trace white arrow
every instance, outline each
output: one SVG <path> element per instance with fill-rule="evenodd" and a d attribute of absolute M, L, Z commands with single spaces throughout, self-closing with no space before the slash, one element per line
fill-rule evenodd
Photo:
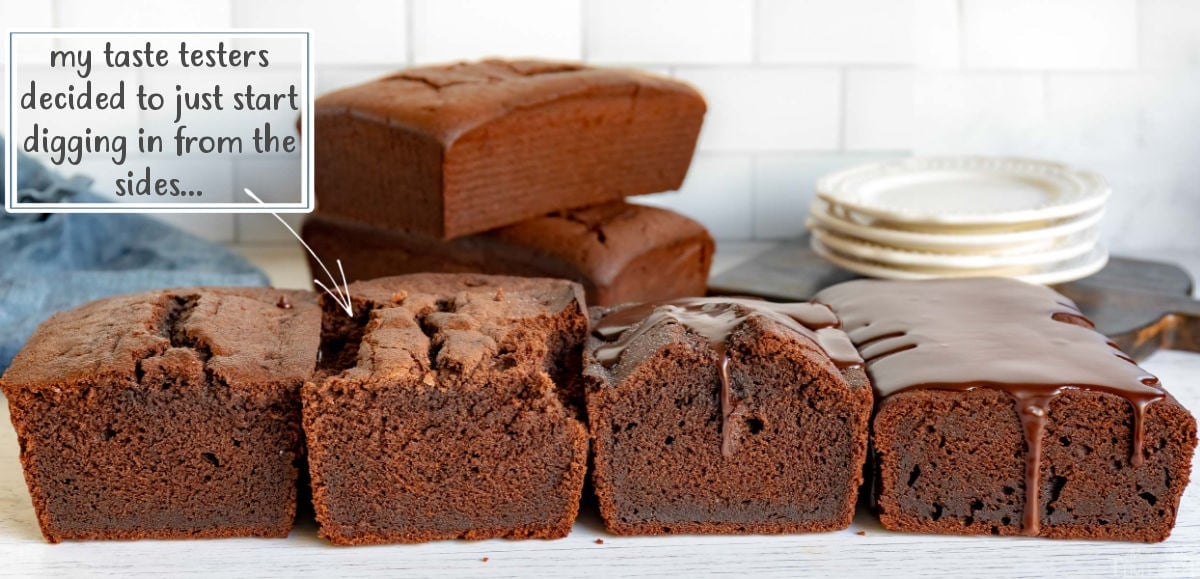
<path fill-rule="evenodd" d="M 271 213 L 303 246 L 316 261 L 329 278 L 332 286 L 332 290 L 317 278 L 312 281 L 324 291 L 350 316 L 354 316 L 348 285 L 340 259 L 336 261 L 341 278 L 341 286 L 322 261 L 309 246 L 294 230 L 290 225 L 277 214 Z M 248 188 L 243 188 L 245 193 L 260 204 L 265 203 Z"/>

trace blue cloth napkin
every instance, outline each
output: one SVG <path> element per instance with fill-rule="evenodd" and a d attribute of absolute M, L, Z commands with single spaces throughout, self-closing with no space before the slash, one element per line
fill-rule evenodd
<path fill-rule="evenodd" d="M 105 296 L 160 288 L 205 285 L 242 286 L 264 286 L 270 282 L 264 274 L 241 257 L 219 245 L 201 239 L 152 218 L 135 214 L 11 214 L 0 210 L 0 372 L 5 369 L 37 325 L 55 313 Z M 83 177 L 64 178 L 29 157 L 19 154 L 17 192 L 22 201 L 58 201 L 103 202 L 101 198 L 89 191 L 91 180 Z M 4 165 L 0 162 L 0 185 L 2 189 Z M 5 142 L 0 136 L 0 152 Z"/>

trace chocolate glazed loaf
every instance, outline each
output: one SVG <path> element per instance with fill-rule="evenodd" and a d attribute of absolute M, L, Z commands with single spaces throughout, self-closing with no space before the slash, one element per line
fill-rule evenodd
<path fill-rule="evenodd" d="M 1195 420 L 1160 384 L 1097 332 L 1071 301 L 1048 288 L 1005 279 L 971 279 L 918 282 L 855 281 L 828 288 L 815 298 L 836 310 L 863 357 L 880 401 L 872 428 L 877 505 L 882 524 L 892 530 L 952 533 L 1159 541 L 1167 538 L 1174 524 L 1179 499 L 1188 481 L 1192 454 L 1197 442 Z"/>
<path fill-rule="evenodd" d="M 296 507 L 297 465 L 301 450 L 299 388 L 315 369 L 321 316 L 313 293 L 256 288 L 204 288 L 150 292 L 103 299 L 54 316 L 39 327 L 3 377 L 3 387 L 21 447 L 21 460 L 41 530 L 47 540 L 229 537 L 244 536 L 285 537 L 292 527 Z"/>
<path fill-rule="evenodd" d="M 458 538 L 553 538 L 567 535 L 579 508 L 587 460 L 587 436 L 562 386 L 579 373 L 579 355 L 588 326 L 579 285 L 561 280 L 472 275 L 423 274 L 385 278 L 350 285 L 356 318 L 348 318 L 338 306 L 326 302 L 323 363 L 330 377 L 305 385 L 302 393 L 305 436 L 308 444 L 314 506 L 322 536 L 337 544 L 413 542 Z"/>
<path fill-rule="evenodd" d="M 617 200 L 627 196 L 678 189 L 688 168 L 706 107 L 700 93 L 685 83 L 632 70 L 600 69 L 571 63 L 489 60 L 480 62 L 413 68 L 375 81 L 330 93 L 316 100 L 315 188 L 320 211 L 388 229 L 407 231 L 447 239 L 497 228 L 557 211 Z"/>
<path fill-rule="evenodd" d="M 863 474 L 872 395 L 858 356 L 828 307 L 812 304 L 781 304 L 729 298 L 698 298 L 598 311 L 586 358 L 588 416 L 594 444 L 594 486 L 607 528 L 617 534 L 710 533 L 781 533 L 834 530 L 850 525 Z"/>
<path fill-rule="evenodd" d="M 583 284 L 589 304 L 603 306 L 704 295 L 715 242 L 702 225 L 693 220 L 667 210 L 619 202 L 614 202 L 577 210 L 567 210 L 487 232 L 445 241 L 420 234 L 391 231 L 320 214 L 311 215 L 303 225 L 302 237 L 320 255 L 339 256 L 350 281 L 421 272 L 464 273 L 469 272 L 569 279 Z M 310 258 L 310 268 L 316 278 L 324 277 L 319 265 Z"/>

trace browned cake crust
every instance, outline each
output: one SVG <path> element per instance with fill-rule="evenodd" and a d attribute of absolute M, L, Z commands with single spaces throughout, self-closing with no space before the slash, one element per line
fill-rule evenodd
<path fill-rule="evenodd" d="M 302 396 L 314 505 L 322 536 L 337 544 L 413 542 L 458 538 L 553 538 L 566 536 L 577 514 L 586 468 L 588 444 L 586 432 L 567 403 L 559 382 L 579 373 L 579 354 L 588 327 L 581 287 L 568 281 L 464 274 L 421 274 L 384 278 L 350 285 L 356 318 L 350 319 L 335 305 L 327 303 L 324 330 L 328 379 L 304 385 Z"/>
<path fill-rule="evenodd" d="M 604 306 L 704 295 L 715 243 L 701 224 L 671 211 L 621 202 L 615 202 L 577 210 L 568 210 L 483 233 L 446 241 L 424 235 L 392 231 L 321 214 L 310 215 L 303 226 L 302 237 L 320 255 L 339 257 L 350 281 L 421 272 L 463 273 L 469 272 L 569 279 L 583 284 L 589 304 Z M 315 277 L 324 277 L 321 268 L 310 258 L 309 266 Z"/>
<path fill-rule="evenodd" d="M 3 377 L 3 387 L 21 446 L 21 460 L 41 530 L 47 540 L 286 536 L 292 527 L 296 504 L 297 461 L 301 451 L 299 388 L 315 369 L 321 314 L 313 293 L 257 288 L 206 288 L 158 291 L 103 299 L 54 316 L 37 330 Z"/>
<path fill-rule="evenodd" d="M 602 69 L 569 63 L 489 60 L 409 69 L 378 80 L 327 94 L 316 100 L 315 187 L 321 211 L 390 229 L 399 229 L 447 239 L 497 228 L 560 210 L 592 205 L 633 195 L 678 189 L 688 168 L 706 107 L 698 92 L 685 83 L 632 70 Z"/>
<path fill-rule="evenodd" d="M 861 352 L 880 401 L 872 427 L 875 494 L 880 519 L 886 528 L 902 531 L 1155 541 L 1166 539 L 1174 525 L 1179 499 L 1187 483 L 1196 441 L 1196 421 L 1160 384 L 1096 331 L 1070 300 L 1049 289 L 1007 279 L 980 279 L 919 282 L 854 281 L 818 293 L 817 300 L 834 307 Z"/>
<path fill-rule="evenodd" d="M 592 379 L 587 391 L 588 413 L 594 448 L 593 482 L 607 529 L 617 534 L 722 533 L 788 533 L 836 530 L 850 525 L 863 475 L 872 392 L 851 345 L 839 330 L 826 329 L 846 343 L 837 364 L 813 336 L 739 306 L 727 331 L 711 332 L 711 320 L 721 321 L 726 312 L 717 309 L 712 318 L 696 319 L 697 310 L 722 299 L 676 301 L 690 311 L 662 316 L 659 309 L 631 327 L 615 342 L 605 327 L 622 309 L 595 311 L 600 321 L 587 349 L 585 375 Z M 727 389 L 721 377 L 722 357 L 729 356 Z M 822 306 L 810 306 L 821 309 L 833 324 L 837 320 Z"/>

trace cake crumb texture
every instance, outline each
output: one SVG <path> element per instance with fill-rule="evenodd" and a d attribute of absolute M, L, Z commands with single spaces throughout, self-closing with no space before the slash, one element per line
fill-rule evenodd
<path fill-rule="evenodd" d="M 356 319 L 348 319 L 331 301 L 325 305 L 325 379 L 308 383 L 303 390 L 304 422 L 316 515 L 324 537 L 336 544 L 421 542 L 439 539 L 550 538 L 566 536 L 577 514 L 587 462 L 588 441 L 572 394 L 560 385 L 578 373 L 580 350 L 587 326 L 581 287 L 562 280 L 475 275 L 417 274 L 351 284 Z"/>
<path fill-rule="evenodd" d="M 593 482 L 607 529 L 618 535 L 713 533 L 791 533 L 836 530 L 850 525 L 863 476 L 872 393 L 863 370 L 857 366 L 839 367 L 817 343 L 772 319 L 737 310 L 746 319 L 733 327 L 720 345 L 728 359 L 730 411 L 723 415 L 721 355 L 708 336 L 672 319 L 647 329 L 635 326 L 618 359 L 606 365 L 598 352 L 613 345 L 610 339 L 596 334 L 589 341 L 586 363 L 588 413 L 594 448 Z M 621 309 L 595 309 L 594 314 L 599 321 Z"/>
<path fill-rule="evenodd" d="M 115 539 L 286 536 L 292 527 L 296 506 L 297 462 L 302 459 L 299 388 L 315 369 L 321 314 L 313 293 L 259 288 L 203 288 L 149 292 L 103 299 L 51 317 L 34 334 L 2 379 L 21 449 L 21 460 L 42 533 L 50 543 L 73 539 Z"/>

